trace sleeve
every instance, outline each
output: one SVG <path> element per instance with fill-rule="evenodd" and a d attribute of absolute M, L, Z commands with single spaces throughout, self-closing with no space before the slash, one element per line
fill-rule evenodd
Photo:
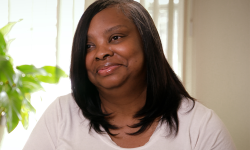
<path fill-rule="evenodd" d="M 37 123 L 23 149 L 24 150 L 54 150 L 56 149 L 56 145 L 58 134 L 57 136 L 59 123 L 61 116 L 61 111 L 59 102 L 59 98 L 57 98 L 46 110 Z"/>
<path fill-rule="evenodd" d="M 198 131 L 198 136 L 195 148 L 193 149 L 198 150 L 236 150 L 236 148 L 228 131 L 223 123 L 220 119 L 213 111 L 209 109 L 209 110 L 201 120 L 200 123 Z"/>

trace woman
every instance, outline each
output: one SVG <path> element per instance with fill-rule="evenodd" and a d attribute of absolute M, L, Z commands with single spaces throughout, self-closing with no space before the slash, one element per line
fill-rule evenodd
<path fill-rule="evenodd" d="M 73 43 L 70 74 L 72 86 L 72 95 L 68 95 L 60 97 L 49 107 L 39 121 L 24 148 L 26 150 L 36 149 L 77 150 L 94 150 L 98 149 L 105 150 L 121 150 L 131 148 L 135 150 L 189 150 L 193 149 L 198 150 L 234 150 L 235 148 L 228 133 L 223 124 L 213 111 L 205 107 L 191 97 L 187 92 L 169 65 L 164 56 L 160 39 L 156 28 L 148 12 L 138 3 L 131 0 L 98 0 L 88 7 L 84 13 L 78 25 L 75 35 Z"/>

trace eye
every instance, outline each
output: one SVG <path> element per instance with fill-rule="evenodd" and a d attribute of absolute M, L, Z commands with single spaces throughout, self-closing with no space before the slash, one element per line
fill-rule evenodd
<path fill-rule="evenodd" d="M 86 46 L 86 50 L 87 49 L 91 48 L 91 45 L 87 44 Z"/>
<path fill-rule="evenodd" d="M 111 41 L 109 42 L 116 41 L 121 38 L 123 37 L 121 36 L 115 35 L 117 36 L 113 36 L 110 40 Z"/>
<path fill-rule="evenodd" d="M 89 50 L 95 46 L 92 44 L 86 44 L 86 47 L 87 51 L 91 51 Z"/>
<path fill-rule="evenodd" d="M 111 38 L 113 39 L 111 40 L 116 40 L 122 37 L 118 36 L 115 36 Z"/>

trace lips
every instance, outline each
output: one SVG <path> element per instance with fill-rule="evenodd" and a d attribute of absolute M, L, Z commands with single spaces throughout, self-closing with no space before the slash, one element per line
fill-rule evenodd
<path fill-rule="evenodd" d="M 105 65 L 101 65 L 98 67 L 96 72 L 100 75 L 102 76 L 106 76 L 111 74 L 117 69 L 122 66 L 121 65 L 121 64 L 112 63 L 108 62 L 108 63 L 103 64 Z"/>

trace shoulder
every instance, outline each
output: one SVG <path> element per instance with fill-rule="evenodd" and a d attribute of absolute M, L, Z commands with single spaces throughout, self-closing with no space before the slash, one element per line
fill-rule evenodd
<path fill-rule="evenodd" d="M 67 105 L 71 105 L 69 106 L 75 105 L 76 105 L 76 104 L 73 97 L 71 93 L 64 95 L 57 97 L 57 99 L 53 102 L 56 103 L 62 106 Z"/>
<path fill-rule="evenodd" d="M 49 107 L 57 108 L 58 109 L 69 110 L 73 108 L 73 109 L 75 108 L 79 108 L 74 99 L 71 93 L 61 96 L 57 97 L 51 104 Z"/>
<path fill-rule="evenodd" d="M 212 110 L 208 108 L 199 102 L 200 101 L 194 100 L 194 101 L 190 99 L 186 98 L 182 98 L 182 99 L 178 112 L 181 115 L 183 115 L 187 113 L 188 112 L 192 113 L 199 112 L 199 115 L 200 117 L 208 113 L 209 112 L 213 111 Z"/>
<path fill-rule="evenodd" d="M 188 119 L 190 122 L 190 124 L 195 124 L 196 128 L 199 124 L 200 126 L 205 125 L 210 125 L 205 127 L 207 128 L 210 128 L 219 129 L 223 127 L 225 127 L 223 123 L 216 113 L 211 109 L 208 108 L 202 104 L 198 101 L 193 101 L 189 99 L 183 99 L 183 101 L 180 108 L 178 112 L 179 113 L 179 117 L 182 118 L 188 117 Z M 215 127 L 217 128 L 214 128 Z"/>
<path fill-rule="evenodd" d="M 187 99 L 183 99 L 178 114 L 179 117 L 181 130 L 189 135 L 191 144 L 194 150 L 195 149 L 208 149 L 208 147 L 215 150 L 220 149 L 225 149 L 232 150 L 235 148 L 233 142 L 229 133 L 222 121 L 214 111 L 208 108 L 199 102 L 198 101 L 194 101 Z"/>
<path fill-rule="evenodd" d="M 47 117 L 52 118 L 53 116 L 58 118 L 59 120 L 59 122 L 64 121 L 66 120 L 64 119 L 69 119 L 73 117 L 73 118 L 77 118 L 82 120 L 84 118 L 79 107 L 76 103 L 71 93 L 70 94 L 64 95 L 57 98 L 53 101 L 47 109 L 44 114 L 44 117 Z"/>
<path fill-rule="evenodd" d="M 83 114 L 82 116 L 79 110 L 80 110 L 74 100 L 70 93 L 66 95 L 62 96 L 61 96 L 57 98 L 57 99 L 53 101 L 43 114 L 37 123 L 30 136 L 24 148 L 25 150 L 36 149 L 42 150 L 49 149 L 56 149 L 56 148 L 60 143 L 62 138 L 64 140 L 69 140 L 69 135 L 73 136 L 74 135 L 78 133 L 79 133 L 79 128 L 80 128 L 79 124 L 83 121 Z M 87 132 L 87 128 L 83 128 L 86 130 Z"/>
<path fill-rule="evenodd" d="M 216 124 L 220 124 L 222 123 L 220 119 L 213 110 L 208 108 L 199 102 L 197 101 L 193 101 L 189 99 L 183 98 L 179 109 L 178 112 L 179 119 L 184 119 L 185 121 L 186 117 L 190 122 L 190 123 L 194 123 L 196 124 L 200 123 L 204 123 L 205 119 L 207 121 L 211 121 Z"/>
<path fill-rule="evenodd" d="M 189 125 L 189 129 L 193 129 L 195 130 L 191 133 L 199 132 L 203 130 L 209 130 L 211 131 L 220 130 L 224 128 L 226 128 L 221 120 L 213 110 L 208 108 L 199 102 L 197 101 L 193 101 L 189 99 L 183 99 L 180 107 L 178 113 L 178 115 L 180 122 L 185 122 L 186 126 L 187 124 Z"/>
<path fill-rule="evenodd" d="M 55 101 L 55 103 L 61 107 L 61 109 L 65 109 L 63 110 L 67 109 L 65 110 L 70 109 L 79 108 L 74 99 L 71 93 L 69 93 L 69 94 L 58 97 Z"/>

